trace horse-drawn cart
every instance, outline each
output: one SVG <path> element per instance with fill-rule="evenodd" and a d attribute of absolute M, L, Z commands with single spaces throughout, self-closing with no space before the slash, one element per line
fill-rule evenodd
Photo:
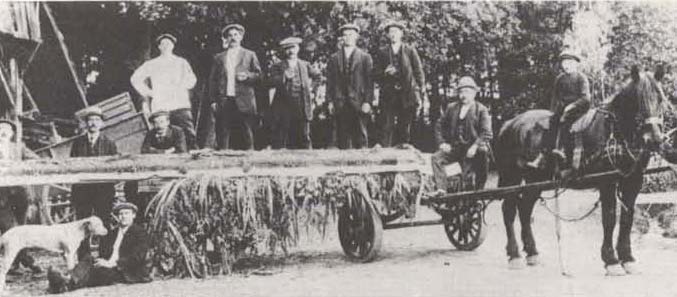
<path fill-rule="evenodd" d="M 215 181 L 226 181 L 233 184 L 239 212 L 244 214 L 249 204 L 251 220 L 258 219 L 257 225 L 265 225 L 287 207 L 280 207 L 280 203 L 272 201 L 279 198 L 282 204 L 295 209 L 292 213 L 296 215 L 304 205 L 311 205 L 309 195 L 325 196 L 338 215 L 338 232 L 340 244 L 348 257 L 356 261 L 365 262 L 374 259 L 379 252 L 384 230 L 441 224 L 450 242 L 459 250 L 473 250 L 481 245 L 486 235 L 484 212 L 488 202 L 530 190 L 548 190 L 563 186 L 560 182 L 550 181 L 500 188 L 476 190 L 467 173 L 454 176 L 457 192 L 439 196 L 429 196 L 429 168 L 428 156 L 412 149 L 379 149 L 346 151 L 331 150 L 323 151 L 196 152 L 180 155 L 126 155 L 109 157 L 75 158 L 56 160 L 33 160 L 8 164 L 1 173 L 0 186 L 36 184 L 59 184 L 101 182 L 123 182 L 163 178 L 169 182 L 193 177 L 197 180 L 205 180 L 206 175 L 213 175 L 217 179 L 206 179 L 208 188 L 204 190 L 185 191 L 184 198 L 197 203 L 206 198 L 190 197 L 203 194 L 216 195 L 220 190 L 221 200 L 226 199 L 228 189 L 214 188 Z M 618 177 L 615 171 L 587 175 L 572 181 L 569 185 L 579 186 Z M 442 217 L 438 220 L 414 221 L 419 206 L 431 207 Z M 172 210 L 173 205 L 157 205 L 172 200 L 166 198 L 157 200 L 153 211 L 160 209 L 157 215 L 178 211 Z M 298 184 L 316 184 L 316 190 L 304 192 Z M 648 168 L 647 173 L 662 172 L 670 167 Z M 314 180 L 301 183 L 294 178 L 314 176 Z M 183 192 L 173 187 L 166 191 L 163 187 L 164 194 Z M 168 185 L 174 187 L 190 185 L 190 181 Z M 279 181 L 283 178 L 289 178 L 290 185 Z M 343 184 L 339 186 L 329 185 L 330 181 Z M 263 181 L 260 187 L 250 181 Z"/>

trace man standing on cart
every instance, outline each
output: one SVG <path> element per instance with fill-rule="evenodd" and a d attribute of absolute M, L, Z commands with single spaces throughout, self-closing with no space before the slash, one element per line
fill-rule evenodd
<path fill-rule="evenodd" d="M 448 189 L 448 184 L 445 166 L 457 162 L 464 163 L 470 165 L 476 177 L 475 184 L 475 189 L 481 189 L 486 181 L 488 170 L 488 156 L 490 149 L 490 142 L 493 136 L 491 121 L 488 109 L 483 104 L 475 101 L 478 87 L 472 77 L 466 76 L 459 79 L 457 89 L 460 100 L 449 105 L 435 126 L 435 139 L 440 149 L 431 157 L 434 179 L 438 195 L 446 193 Z"/>

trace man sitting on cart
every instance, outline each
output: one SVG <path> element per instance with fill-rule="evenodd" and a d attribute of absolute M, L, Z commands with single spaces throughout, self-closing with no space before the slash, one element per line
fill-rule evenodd
<path fill-rule="evenodd" d="M 475 100 L 478 88 L 472 77 L 466 76 L 459 79 L 457 89 L 460 100 L 450 104 L 445 110 L 435 126 L 435 138 L 439 149 L 431 158 L 436 191 L 436 196 L 446 193 L 449 187 L 445 166 L 457 162 L 461 162 L 463 167 L 468 164 L 475 174 L 475 189 L 482 189 L 486 181 L 488 170 L 488 158 L 490 143 L 493 136 L 490 116 L 487 107 Z"/>

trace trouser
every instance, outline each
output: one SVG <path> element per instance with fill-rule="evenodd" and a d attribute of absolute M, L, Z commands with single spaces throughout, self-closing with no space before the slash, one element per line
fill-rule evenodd
<path fill-rule="evenodd" d="M 367 134 L 367 124 L 369 116 L 349 106 L 344 106 L 337 114 L 336 126 L 338 141 L 338 145 L 340 149 L 347 149 L 354 148 L 359 149 L 367 146 L 368 137 Z"/>
<path fill-rule="evenodd" d="M 447 173 L 446 175 L 445 166 L 457 162 L 470 162 L 462 165 L 462 167 L 469 165 L 471 169 L 475 174 L 475 189 L 482 189 L 487 180 L 488 168 L 488 151 L 486 147 L 481 146 L 478 148 L 474 157 L 470 159 L 465 158 L 467 151 L 470 145 L 453 145 L 451 151 L 447 153 L 440 150 L 433 154 L 431 158 L 433 173 L 436 189 L 447 191 L 449 187 Z"/>
<path fill-rule="evenodd" d="M 255 127 L 256 119 L 256 115 L 241 112 L 237 106 L 233 97 L 225 101 L 218 104 L 216 117 L 215 128 L 217 145 L 217 149 L 222 150 L 230 148 L 230 140 L 233 128 L 237 127 L 241 127 L 243 131 L 243 136 L 244 146 L 246 150 L 254 150 L 254 138 L 253 131 Z"/>
<path fill-rule="evenodd" d="M 292 149 L 311 149 L 310 129 L 310 125 L 306 118 L 302 116 L 294 116 L 287 114 L 282 114 L 274 124 L 272 128 L 273 137 L 272 142 L 272 148 L 275 149 L 287 148 Z"/>
<path fill-rule="evenodd" d="M 82 219 L 94 215 L 98 216 L 103 222 L 105 227 L 110 231 L 112 226 L 112 208 L 115 197 L 115 190 L 113 184 L 105 183 L 97 184 L 73 185 L 71 193 L 71 201 L 75 211 L 76 219 Z M 89 239 L 83 240 L 78 250 L 78 259 L 82 259 L 86 255 L 90 254 L 90 248 Z"/>
<path fill-rule="evenodd" d="M 4 234 L 9 229 L 18 225 L 22 225 L 26 223 L 26 215 L 28 207 L 29 199 L 28 195 L 24 187 L 2 187 L 0 190 L 0 232 Z M 29 255 L 26 249 L 22 249 L 15 259 L 12 267 L 18 267 L 18 264 L 31 268 L 35 268 L 35 259 Z"/>
<path fill-rule="evenodd" d="M 382 122 L 383 128 L 380 143 L 382 147 L 389 147 L 394 144 L 405 143 L 410 143 L 411 137 L 411 127 L 415 117 L 416 111 L 416 106 L 404 108 L 393 108 L 387 107 L 382 110 Z"/>
<path fill-rule="evenodd" d="M 169 115 L 169 119 L 171 124 L 176 126 L 181 127 L 185 135 L 187 148 L 188 150 L 192 150 L 197 149 L 197 140 L 195 126 L 193 122 L 193 118 L 191 110 L 187 108 L 182 109 L 172 110 Z"/>
<path fill-rule="evenodd" d="M 74 290 L 80 288 L 88 287 L 105 286 L 124 282 L 124 278 L 117 268 L 109 268 L 97 266 L 94 265 L 94 258 L 90 255 L 85 256 L 87 257 L 82 258 L 71 272 L 71 282 L 69 285 L 69 290 Z"/>

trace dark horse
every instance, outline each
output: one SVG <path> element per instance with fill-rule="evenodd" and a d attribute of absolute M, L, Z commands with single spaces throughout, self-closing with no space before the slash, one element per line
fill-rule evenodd
<path fill-rule="evenodd" d="M 650 152 L 658 150 L 662 137 L 661 127 L 662 109 L 665 98 L 658 82 L 662 76 L 662 71 L 656 71 L 655 75 L 640 72 L 637 67 L 633 67 L 630 79 L 623 87 L 603 108 L 596 110 L 588 127 L 582 131 L 583 148 L 581 173 L 588 173 L 609 171 L 617 169 L 623 173 L 620 178 L 613 178 L 588 185 L 579 185 L 578 187 L 595 187 L 599 189 L 602 211 L 602 221 L 604 232 L 601 256 L 609 275 L 621 275 L 632 272 L 632 264 L 636 259 L 632 256 L 630 235 L 633 222 L 634 205 L 643 181 L 643 172 L 648 163 Z M 496 145 L 496 153 L 500 187 L 547 180 L 553 177 L 554 158 L 550 158 L 545 168 L 529 169 L 524 166 L 525 160 L 531 160 L 540 150 L 544 133 L 550 133 L 548 125 L 552 113 L 545 110 L 532 110 L 519 115 L 504 124 L 499 134 Z M 533 191 L 504 198 L 502 208 L 507 237 L 507 244 L 506 248 L 510 266 L 517 269 L 523 265 L 513 226 L 514 220 L 518 211 L 521 225 L 521 236 L 527 258 L 527 264 L 535 266 L 538 262 L 538 253 L 531 226 L 531 218 L 535 203 L 540 197 L 541 191 Z M 623 205 L 620 218 L 620 228 L 616 247 L 617 255 L 613 245 L 613 233 L 616 222 L 617 191 Z"/>

